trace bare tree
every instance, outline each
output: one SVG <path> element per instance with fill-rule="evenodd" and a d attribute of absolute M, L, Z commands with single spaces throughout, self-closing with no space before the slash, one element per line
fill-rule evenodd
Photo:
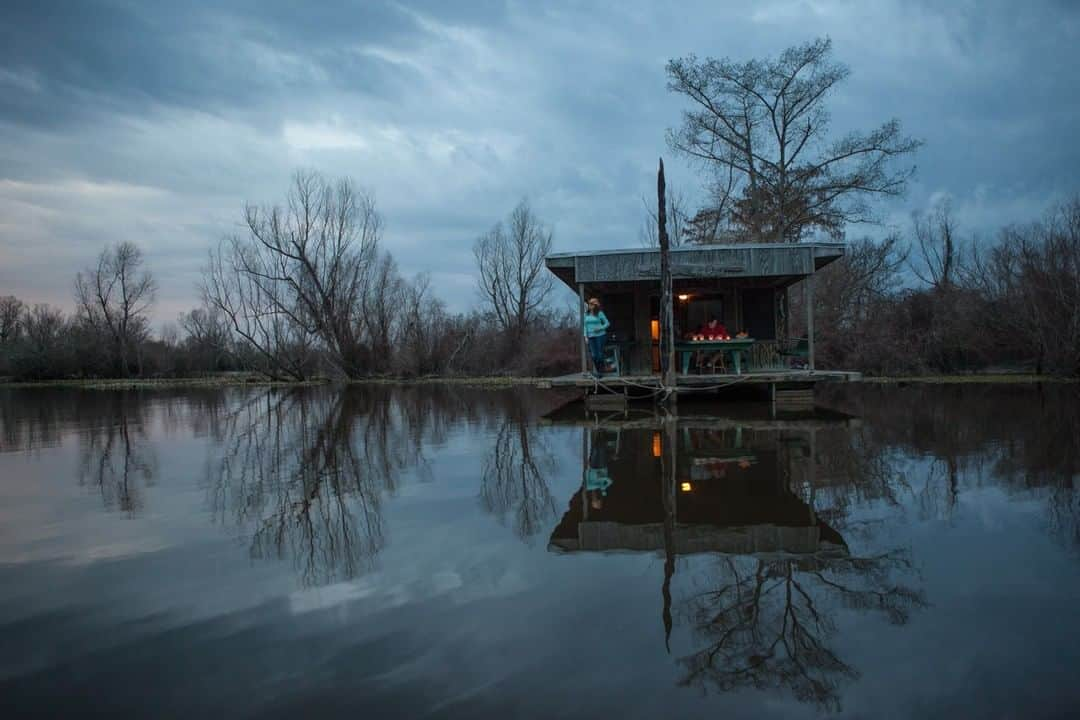
<path fill-rule="evenodd" d="M 369 268 L 368 275 L 361 298 L 362 315 L 365 319 L 370 355 L 366 365 L 378 372 L 385 372 L 390 369 L 396 336 L 402 317 L 401 310 L 405 295 L 405 283 L 401 277 L 396 263 L 389 253 L 383 253 Z"/>
<path fill-rule="evenodd" d="M 901 270 L 907 257 L 906 249 L 899 235 L 891 235 L 881 240 L 862 238 L 849 244 L 843 257 L 823 270 L 815 282 L 814 292 L 815 312 L 822 326 L 828 328 L 816 350 L 823 364 L 840 367 L 853 366 L 859 367 L 870 358 L 895 355 L 898 330 L 889 323 L 881 323 L 880 311 L 899 287 Z M 792 317 L 801 318 L 805 314 L 801 302 L 792 309 Z"/>
<path fill-rule="evenodd" d="M 473 250 L 480 274 L 479 289 L 484 308 L 494 315 L 501 330 L 516 340 L 520 340 L 529 324 L 536 318 L 552 288 L 552 276 L 546 271 L 545 258 L 551 249 L 552 233 L 531 210 L 527 200 L 523 199 L 511 213 L 505 223 L 499 222 L 486 234 L 476 240 Z"/>
<path fill-rule="evenodd" d="M 683 113 L 682 127 L 668 132 L 668 144 L 715 171 L 734 175 L 730 189 L 738 194 L 730 212 L 734 223 L 755 237 L 796 242 L 813 229 L 839 235 L 847 223 L 872 221 L 868 198 L 901 194 L 914 168 L 892 169 L 892 161 L 916 151 L 921 142 L 902 135 L 899 122 L 892 119 L 869 133 L 853 132 L 829 142 L 829 115 L 825 104 L 830 94 L 849 74 L 848 67 L 831 59 L 832 43 L 827 37 L 786 49 L 778 58 L 737 62 L 727 58 L 699 60 L 692 55 L 667 63 L 668 89 L 688 97 L 694 105 Z"/>
<path fill-rule="evenodd" d="M 666 225 L 671 247 L 678 247 L 689 241 L 688 234 L 690 218 L 686 209 L 688 205 L 683 195 L 676 190 L 667 193 Z M 640 237 L 642 244 L 647 247 L 655 247 L 659 245 L 658 232 L 658 214 L 655 201 L 651 201 L 643 197 L 642 202 L 645 209 L 645 216 L 641 230 Z"/>
<path fill-rule="evenodd" d="M 729 164 L 715 167 L 715 176 L 708 186 L 710 196 L 703 207 L 699 208 L 696 213 L 685 222 L 683 242 L 697 244 L 714 244 L 722 242 L 737 242 L 741 239 L 745 239 L 745 235 L 739 234 L 733 224 L 732 210 L 736 201 L 735 191 L 738 181 L 738 176 Z"/>
<path fill-rule="evenodd" d="M 0 300 L 0 345 L 18 339 L 23 314 L 25 310 L 25 303 L 13 296 L 2 296 Z"/>
<path fill-rule="evenodd" d="M 313 361 L 313 336 L 307 326 L 294 320 L 297 313 L 294 305 L 290 312 L 282 308 L 289 302 L 287 287 L 282 283 L 264 281 L 250 270 L 267 257 L 246 245 L 239 238 L 233 237 L 222 241 L 216 249 L 212 249 L 204 269 L 201 289 L 205 305 L 221 312 L 239 341 L 240 348 L 250 366 L 270 378 L 304 380 L 311 372 Z"/>
<path fill-rule="evenodd" d="M 206 269 L 202 290 L 207 303 L 221 310 L 229 319 L 234 331 L 255 349 L 269 371 L 295 376 L 306 374 L 305 365 L 285 355 L 308 349 L 315 340 L 339 372 L 353 378 L 367 371 L 366 315 L 361 311 L 376 258 L 382 223 L 372 195 L 357 188 L 349 178 L 332 183 L 313 171 L 296 173 L 285 206 L 258 207 L 249 204 L 245 211 L 246 237 L 223 240 Z"/>
<path fill-rule="evenodd" d="M 16 371 L 21 376 L 34 379 L 62 375 L 67 368 L 66 343 L 67 339 L 65 335 L 69 325 L 60 309 L 46 304 L 37 304 L 24 312 L 21 322 L 21 349 L 13 364 Z"/>
<path fill-rule="evenodd" d="M 961 272 L 961 249 L 950 201 L 944 200 L 936 205 L 929 214 L 913 213 L 912 220 L 917 250 L 913 258 L 909 258 L 909 265 L 913 273 L 924 283 L 935 289 L 949 289 L 955 284 Z"/>
<path fill-rule="evenodd" d="M 230 326 L 224 315 L 219 309 L 204 307 L 194 309 L 179 316 L 178 323 L 184 334 L 183 346 L 198 359 L 200 368 L 215 370 L 220 369 L 224 359 L 230 354 L 231 334 Z"/>
<path fill-rule="evenodd" d="M 150 272 L 144 268 L 144 260 L 141 250 L 133 243 L 125 241 L 104 249 L 99 256 L 96 267 L 87 269 L 77 274 L 75 288 L 75 298 L 80 319 L 107 339 L 111 345 L 116 366 L 122 376 L 127 376 L 130 371 L 131 356 L 137 353 L 139 344 L 149 335 L 149 319 L 147 314 L 155 299 L 157 285 Z"/>
<path fill-rule="evenodd" d="M 416 375 L 434 374 L 445 370 L 454 348 L 451 338 L 446 328 L 450 323 L 443 303 L 431 294 L 429 276 L 425 273 L 419 275 L 410 283 L 406 284 L 404 290 L 398 344 L 403 361 L 400 366 L 407 374 Z"/>
<path fill-rule="evenodd" d="M 1033 353 L 1036 371 L 1042 373 L 1045 369 L 1080 377 L 1080 197 L 1074 197 L 1070 202 L 1051 211 L 1043 221 L 1024 226 L 1006 228 L 986 261 L 976 256 L 969 279 L 987 300 L 995 319 L 994 327 L 1000 334 L 998 341 L 1023 353 Z"/>

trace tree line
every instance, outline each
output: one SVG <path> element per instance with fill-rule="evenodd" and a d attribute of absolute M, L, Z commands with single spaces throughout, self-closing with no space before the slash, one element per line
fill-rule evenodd
<path fill-rule="evenodd" d="M 1000 368 L 1020 368 L 1034 372 L 1080 377 L 1080 199 L 1080 195 L 1047 211 L 1039 221 L 1002 227 L 995 237 L 982 240 L 971 234 L 964 236 L 947 202 L 927 214 L 914 216 L 909 240 L 894 235 L 882 240 L 863 239 L 849 244 L 845 256 L 819 273 L 814 292 L 818 342 L 818 366 L 852 368 L 875 374 L 896 375 L 963 372 Z"/>
<path fill-rule="evenodd" d="M 158 287 L 141 249 L 128 241 L 103 248 L 95 264 L 77 273 L 74 283 L 74 313 L 46 304 L 28 305 L 13 296 L 0 297 L 0 375 L 22 380 L 112 377 L 171 377 L 235 371 L 255 372 L 271 380 L 301 381 L 321 377 L 358 378 L 378 376 L 549 374 L 569 371 L 577 361 L 577 312 L 554 310 L 548 301 L 553 282 L 543 262 L 551 247 L 552 232 L 525 200 L 473 244 L 478 274 L 479 302 L 467 313 L 451 313 L 431 289 L 427 274 L 404 278 L 390 252 L 382 248 L 382 221 L 373 196 L 346 178 L 332 182 L 314 171 L 296 173 L 284 204 L 245 207 L 242 233 L 224 238 L 209 252 L 198 287 L 201 303 L 156 334 L 149 319 Z"/>

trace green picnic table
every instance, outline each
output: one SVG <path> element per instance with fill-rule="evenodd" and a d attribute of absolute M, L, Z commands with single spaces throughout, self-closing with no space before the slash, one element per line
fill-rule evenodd
<path fill-rule="evenodd" d="M 736 374 L 741 374 L 741 354 L 752 347 L 755 342 L 753 338 L 737 338 L 729 340 L 712 340 L 686 341 L 675 343 L 675 350 L 680 356 L 681 365 L 683 375 L 688 374 L 691 356 L 697 351 L 712 352 L 727 352 L 731 354 L 735 368 Z"/>

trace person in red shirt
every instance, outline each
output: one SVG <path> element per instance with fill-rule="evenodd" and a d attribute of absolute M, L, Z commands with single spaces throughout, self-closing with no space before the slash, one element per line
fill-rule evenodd
<path fill-rule="evenodd" d="M 723 340 L 730 339 L 730 335 L 725 325 L 715 316 L 711 316 L 707 322 L 700 326 L 695 334 L 698 337 L 705 340 Z M 697 359 L 698 367 L 711 366 L 714 371 L 718 364 L 723 366 L 723 352 L 710 353 L 707 357 L 704 353 L 699 352 Z"/>
<path fill-rule="evenodd" d="M 701 326 L 698 334 L 709 340 L 722 339 L 729 339 L 730 335 L 725 325 L 715 316 L 711 316 L 708 322 Z"/>

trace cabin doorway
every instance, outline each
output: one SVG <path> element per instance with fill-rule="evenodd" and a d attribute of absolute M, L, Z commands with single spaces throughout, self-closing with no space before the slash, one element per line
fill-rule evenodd
<path fill-rule="evenodd" d="M 741 291 L 742 323 L 740 329 L 746 332 L 752 338 L 763 341 L 776 339 L 775 292 L 773 288 L 746 288 Z"/>

